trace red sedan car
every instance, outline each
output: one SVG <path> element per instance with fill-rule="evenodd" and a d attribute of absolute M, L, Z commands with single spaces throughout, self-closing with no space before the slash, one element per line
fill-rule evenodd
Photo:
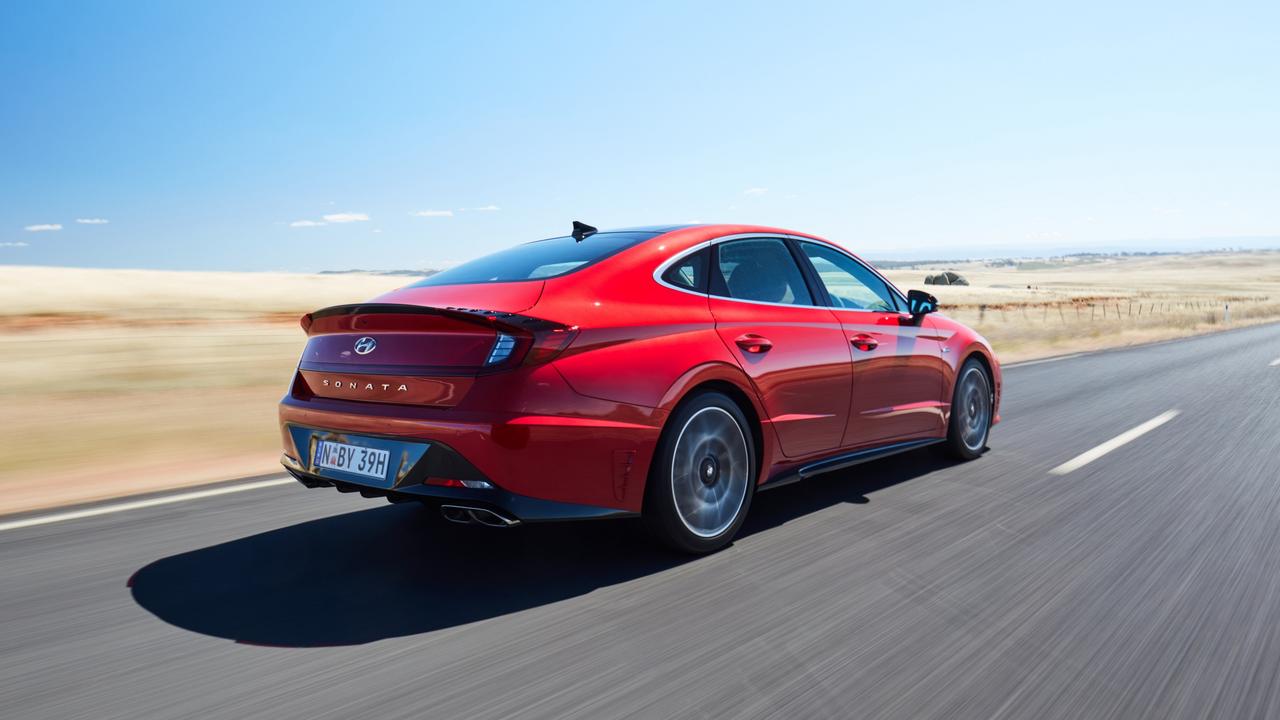
<path fill-rule="evenodd" d="M 444 271 L 365 303 L 325 308 L 301 318 L 308 340 L 290 391 L 280 405 L 285 467 L 304 485 L 437 505 L 448 520 L 505 526 L 531 521 L 641 516 L 659 537 L 682 551 L 705 552 L 725 546 L 740 528 L 756 492 L 871 459 L 938 443 L 963 460 L 978 457 L 998 416 L 1002 373 L 990 346 L 975 331 L 937 314 L 934 297 L 916 290 L 904 295 L 872 267 L 828 240 L 782 229 L 736 225 L 650 227 L 601 232 L 576 222 L 573 235 L 527 243 Z"/>

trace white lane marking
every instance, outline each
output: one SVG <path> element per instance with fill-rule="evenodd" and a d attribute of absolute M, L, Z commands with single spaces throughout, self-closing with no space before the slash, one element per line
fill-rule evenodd
<path fill-rule="evenodd" d="M 157 506 L 177 503 L 287 484 L 295 482 L 292 478 L 285 477 L 222 487 L 107 505 L 79 510 L 38 516 L 7 522 L 0 522 L 0 531 L 4 531 L 116 513 Z"/>
<path fill-rule="evenodd" d="M 1071 359 L 1083 356 L 1087 353 L 1076 353 L 1073 354 L 1013 363 L 1002 366 L 1006 369 L 1029 366 L 1039 364 Z"/>
<path fill-rule="evenodd" d="M 1277 358 L 1269 363 L 1269 366 L 1273 367 L 1278 366 L 1280 366 L 1280 358 Z"/>
<path fill-rule="evenodd" d="M 1050 470 L 1051 475 L 1064 475 L 1070 473 L 1155 429 L 1176 417 L 1181 412 L 1178 410 L 1169 410 L 1156 417 L 1141 424 L 1097 446 Z"/>

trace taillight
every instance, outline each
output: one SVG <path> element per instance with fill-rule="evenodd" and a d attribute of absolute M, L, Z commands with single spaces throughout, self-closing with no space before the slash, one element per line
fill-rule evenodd
<path fill-rule="evenodd" d="M 496 372 L 522 365 L 537 365 L 549 362 L 563 352 L 572 342 L 579 332 L 577 327 L 556 326 L 546 327 L 551 324 L 546 322 L 542 328 L 513 333 L 499 332 L 490 351 L 482 372 Z"/>
<path fill-rule="evenodd" d="M 493 366 L 504 362 L 510 358 L 517 345 L 517 340 L 514 336 L 499 332 L 486 361 L 486 366 Z"/>
<path fill-rule="evenodd" d="M 486 374 L 505 371 L 524 365 L 535 365 L 549 362 L 566 350 L 579 333 L 577 327 L 514 313 L 449 307 L 443 308 L 394 304 L 369 303 L 328 307 L 303 316 L 299 322 L 311 338 L 306 352 L 333 359 L 334 363 L 349 364 L 351 344 L 357 337 L 385 333 L 401 339 L 378 348 L 380 363 L 407 367 L 417 363 L 430 370 L 439 361 L 440 366 L 454 372 L 464 369 Z M 427 339 L 418 342 L 402 338 L 419 334 Z M 492 341 L 484 334 L 484 327 L 492 331 Z M 312 361 L 319 362 L 324 358 L 312 357 Z M 437 342 L 430 336 L 441 334 Z M 391 348 L 399 345 L 398 355 Z M 430 358 L 416 359 L 425 354 Z"/>
<path fill-rule="evenodd" d="M 578 326 L 573 326 L 535 331 L 533 341 L 525 359 L 525 364 L 542 364 L 552 360 L 567 348 L 578 334 Z"/>

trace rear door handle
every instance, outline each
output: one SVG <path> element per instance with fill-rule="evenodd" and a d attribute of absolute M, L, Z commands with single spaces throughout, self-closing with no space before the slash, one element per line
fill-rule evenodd
<path fill-rule="evenodd" d="M 736 338 L 734 342 L 745 352 L 753 354 L 761 354 L 770 350 L 773 346 L 771 341 L 762 336 L 750 333 L 746 333 Z"/>
<path fill-rule="evenodd" d="M 850 343 L 857 349 L 863 351 L 870 351 L 876 348 L 879 343 L 874 337 L 866 334 L 859 334 L 850 339 Z"/>

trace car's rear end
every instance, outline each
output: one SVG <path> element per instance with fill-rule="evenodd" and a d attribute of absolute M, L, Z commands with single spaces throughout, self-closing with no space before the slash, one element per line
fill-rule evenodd
<path fill-rule="evenodd" d="M 515 270 L 481 266 L 470 271 L 399 290 L 369 303 L 332 307 L 309 314 L 301 320 L 308 337 L 291 389 L 280 405 L 285 467 L 305 485 L 440 505 L 448 518 L 502 525 L 528 521 L 625 515 L 639 510 L 639 499 L 626 490 L 636 458 L 655 444 L 662 421 L 654 409 L 592 398 L 574 392 L 551 362 L 572 344 L 579 331 L 570 318 L 543 319 L 537 311 L 549 275 L 574 270 L 655 235 L 651 233 L 625 238 L 603 238 L 592 248 L 539 248 Z M 566 315 L 564 302 L 552 304 L 558 315 Z"/>

